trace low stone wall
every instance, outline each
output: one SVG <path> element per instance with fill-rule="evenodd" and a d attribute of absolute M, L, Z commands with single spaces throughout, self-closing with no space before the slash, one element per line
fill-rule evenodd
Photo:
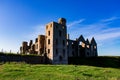
<path fill-rule="evenodd" d="M 69 57 L 68 60 L 68 64 L 79 65 L 87 65 L 91 66 L 104 67 L 109 67 L 116 68 L 120 68 L 120 56 L 99 56 L 97 57 L 90 57 L 86 58 L 80 57 Z"/>
<path fill-rule="evenodd" d="M 91 66 L 104 67 L 105 67 L 120 68 L 120 56 L 115 56 L 117 57 L 113 56 L 100 56 L 96 57 L 91 57 L 87 58 L 77 57 L 69 57 L 68 60 L 68 64 L 79 65 L 87 65 Z M 2 63 L 9 62 L 23 62 L 31 64 L 51 64 L 49 59 L 47 57 L 35 55 L 27 55 L 13 54 L 6 54 L 0 53 L 0 62 L 4 62 Z"/>
<path fill-rule="evenodd" d="M 3 63 L 8 62 L 23 62 L 31 64 L 41 64 L 45 63 L 44 59 L 45 60 L 43 56 L 41 56 L 35 55 L 37 56 L 33 55 L 27 55 L 13 54 L 6 54 L 0 53 L 0 62 L 5 62 Z"/>

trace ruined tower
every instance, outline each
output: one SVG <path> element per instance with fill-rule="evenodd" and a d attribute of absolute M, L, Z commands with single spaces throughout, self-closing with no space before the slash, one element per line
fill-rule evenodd
<path fill-rule="evenodd" d="M 23 40 L 22 45 L 20 48 L 20 53 L 25 54 L 28 52 L 28 42 L 24 41 Z"/>
<path fill-rule="evenodd" d="M 38 36 L 35 41 L 35 42 L 34 46 L 35 44 L 35 50 L 36 54 L 43 56 L 44 55 L 45 45 L 45 35 L 38 35 Z"/>
<path fill-rule="evenodd" d="M 66 23 L 66 19 L 62 18 L 61 17 L 58 21 L 58 23 L 56 22 L 52 22 L 46 25 L 46 50 L 47 56 L 50 60 L 50 63 L 55 64 L 67 64 L 68 62 L 67 47 L 67 43 L 66 45 L 67 41 L 67 34 Z"/>

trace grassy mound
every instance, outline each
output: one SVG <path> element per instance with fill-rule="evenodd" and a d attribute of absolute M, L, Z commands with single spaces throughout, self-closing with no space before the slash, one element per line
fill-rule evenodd
<path fill-rule="evenodd" d="M 95 67 L 91 66 L 77 65 L 44 65 L 36 64 L 38 65 L 33 65 L 22 63 L 18 63 L 14 62 L 16 63 L 9 63 L 1 64 L 0 67 L 0 80 L 120 80 L 120 70 L 116 68 L 109 68 Z"/>

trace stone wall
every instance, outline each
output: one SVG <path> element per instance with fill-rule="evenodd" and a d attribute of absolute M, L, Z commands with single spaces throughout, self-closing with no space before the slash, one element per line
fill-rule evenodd
<path fill-rule="evenodd" d="M 8 62 L 23 62 L 31 64 L 40 64 L 47 63 L 45 61 L 45 57 L 43 56 L 39 56 L 35 55 L 37 56 L 33 55 L 27 55 L 13 54 L 6 54 L 0 53 L 0 62 L 5 62 L 3 63 Z"/>

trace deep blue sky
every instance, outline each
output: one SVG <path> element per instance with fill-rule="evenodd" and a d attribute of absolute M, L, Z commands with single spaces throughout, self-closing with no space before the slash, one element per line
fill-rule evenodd
<path fill-rule="evenodd" d="M 96 41 L 98 44 L 98 49 L 99 55 L 120 55 L 120 4 L 120 0 L 0 0 L 0 52 L 3 48 L 4 51 L 8 51 L 8 53 L 11 49 L 14 53 L 18 51 L 22 41 L 28 41 L 31 39 L 35 40 L 33 39 L 36 37 L 40 34 L 45 34 L 45 25 L 50 22 L 52 21 L 56 21 L 57 23 L 58 18 L 63 17 L 67 19 L 68 33 L 70 34 L 70 38 L 73 39 L 78 38 L 81 34 L 86 38 L 84 39 L 89 38 L 89 40 L 93 37 L 95 37 Z"/>

